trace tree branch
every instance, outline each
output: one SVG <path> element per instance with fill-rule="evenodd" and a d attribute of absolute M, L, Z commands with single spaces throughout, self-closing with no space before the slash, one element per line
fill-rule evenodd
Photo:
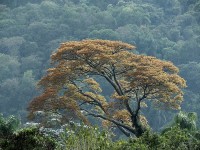
<path fill-rule="evenodd" d="M 117 93 L 118 95 L 122 95 L 121 94 L 120 90 L 117 86 L 112 80 L 112 79 L 107 76 L 106 76 L 104 72 L 102 72 L 102 76 L 111 84 Z"/>
<path fill-rule="evenodd" d="M 141 101 L 147 97 L 146 90 L 148 86 L 146 85 L 143 91 L 143 96 L 140 98 L 138 98 L 138 103 L 137 108 L 135 112 L 135 115 L 138 116 L 139 111 L 141 107 Z"/>
<path fill-rule="evenodd" d="M 118 125 L 117 126 L 121 132 L 122 132 L 128 137 L 130 137 L 132 135 L 122 127 Z"/>
<path fill-rule="evenodd" d="M 118 81 L 116 77 L 115 68 L 115 67 L 116 66 L 112 65 L 112 73 L 114 80 L 114 81 L 116 84 L 119 90 L 120 94 L 120 96 L 125 94 L 123 92 L 121 86 Z"/>
<path fill-rule="evenodd" d="M 125 131 L 128 136 L 128 132 L 124 130 L 125 129 L 129 131 L 134 134 L 135 134 L 135 132 L 134 128 L 131 127 L 120 122 L 113 119 L 107 117 L 99 114 L 95 114 L 90 112 L 86 110 L 83 111 L 85 111 L 89 114 L 86 115 L 91 115 L 91 116 L 100 118 L 106 120 L 107 120 L 115 124 L 116 125 L 122 127 L 120 128 L 125 128 L 123 130 L 124 133 Z M 123 131 L 121 129 L 119 130 Z"/>
<path fill-rule="evenodd" d="M 91 99 L 92 100 L 94 101 L 92 102 L 95 102 L 97 106 L 98 106 L 102 109 L 105 114 L 106 112 L 106 111 L 100 102 L 91 96 L 84 93 L 80 90 L 79 93 L 82 94 L 82 95 L 87 97 Z M 88 101 L 88 103 L 89 103 L 89 102 Z M 93 103 L 93 104 L 94 104 L 95 103 Z"/>

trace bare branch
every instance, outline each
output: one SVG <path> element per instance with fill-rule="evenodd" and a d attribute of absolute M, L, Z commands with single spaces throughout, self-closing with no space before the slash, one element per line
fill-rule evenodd
<path fill-rule="evenodd" d="M 83 110 L 87 112 L 87 115 L 90 115 L 94 117 L 97 117 L 102 119 L 107 120 L 115 124 L 116 125 L 122 127 L 120 128 L 125 128 L 122 130 L 125 131 L 124 129 L 125 129 L 134 134 L 135 132 L 134 128 L 131 127 L 125 124 L 111 118 L 109 118 L 105 116 L 99 114 L 95 114 L 90 112 L 86 110 Z"/>
<path fill-rule="evenodd" d="M 95 104 L 101 108 L 104 113 L 106 113 L 106 110 L 105 109 L 99 101 L 91 96 L 82 92 L 83 91 L 79 91 L 80 95 L 81 93 L 82 95 L 87 97 L 91 99 L 92 100 L 94 101 L 92 102 L 96 102 L 91 104 Z M 88 103 L 90 103 L 89 101 Z"/>
<path fill-rule="evenodd" d="M 128 137 L 130 137 L 132 135 L 122 127 L 118 125 L 117 126 L 120 130 L 122 132 Z"/>
<path fill-rule="evenodd" d="M 118 81 L 116 77 L 115 68 L 115 67 L 116 66 L 112 65 L 112 73 L 114 80 L 114 81 L 116 84 L 119 90 L 120 94 L 120 96 L 125 94 L 123 92 L 121 86 Z"/>
<path fill-rule="evenodd" d="M 139 111 L 141 108 L 141 101 L 147 97 L 146 90 L 148 86 L 146 85 L 144 89 L 143 90 L 143 96 L 142 97 L 138 99 L 137 103 L 137 105 L 138 103 L 137 108 L 135 112 L 136 117 L 137 116 L 139 112 Z"/>

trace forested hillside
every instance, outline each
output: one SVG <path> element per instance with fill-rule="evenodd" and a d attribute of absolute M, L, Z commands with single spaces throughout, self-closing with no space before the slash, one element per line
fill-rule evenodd
<path fill-rule="evenodd" d="M 137 53 L 146 55 L 155 56 L 160 59 L 171 61 L 180 68 L 180 74 L 187 82 L 182 110 L 187 111 L 193 111 L 200 115 L 200 43 L 200 0 L 1 0 L 0 3 L 0 112 L 7 115 L 13 114 L 19 116 L 25 121 L 26 114 L 26 109 L 31 99 L 39 94 L 35 87 L 38 80 L 45 74 L 45 70 L 49 67 L 50 56 L 62 42 L 67 41 L 87 39 L 97 39 L 118 40 L 135 45 Z M 158 129 L 168 122 L 172 117 L 173 111 L 156 111 L 149 106 L 144 112 L 147 116 L 149 123 L 154 129 Z"/>

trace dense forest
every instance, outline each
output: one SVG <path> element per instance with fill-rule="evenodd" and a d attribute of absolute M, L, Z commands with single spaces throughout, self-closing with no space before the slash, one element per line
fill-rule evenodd
<path fill-rule="evenodd" d="M 180 76 L 186 80 L 188 86 L 184 90 L 184 100 L 181 106 L 181 110 L 187 112 L 194 112 L 200 117 L 200 45 L 200 0 L 100 0 L 6 0 L 1 0 L 0 3 L 0 111 L 4 116 L 15 115 L 23 122 L 27 122 L 27 108 L 30 101 L 41 92 L 35 87 L 41 77 L 46 74 L 46 69 L 50 67 L 50 55 L 55 52 L 61 42 L 72 41 L 79 41 L 83 39 L 98 39 L 122 41 L 136 46 L 136 53 L 150 56 L 154 56 L 159 59 L 173 62 L 180 70 Z M 148 123 L 154 131 L 160 131 L 172 120 L 174 115 L 180 111 L 172 110 L 158 110 L 150 106 L 143 111 L 148 121 Z M 199 120 L 196 125 L 200 125 Z"/>

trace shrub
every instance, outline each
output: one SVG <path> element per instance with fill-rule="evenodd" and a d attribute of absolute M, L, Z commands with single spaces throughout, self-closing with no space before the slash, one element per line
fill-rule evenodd
<path fill-rule="evenodd" d="M 65 126 L 65 130 L 64 131 L 61 135 L 62 139 L 63 147 L 68 150 L 75 150 L 73 149 L 82 150 L 104 150 L 111 149 L 112 145 L 111 136 L 107 131 L 101 131 L 97 128 L 95 127 L 91 127 L 84 125 L 78 124 L 80 123 L 75 123 L 71 122 L 71 123 Z"/>
<path fill-rule="evenodd" d="M 187 130 L 182 129 L 178 126 L 173 126 L 164 133 L 162 134 L 153 133 L 149 132 L 150 131 L 144 133 L 141 137 L 137 138 L 134 138 L 126 142 L 124 142 L 120 141 L 115 144 L 116 145 L 115 150 L 122 150 L 120 149 L 127 150 L 161 150 L 159 149 L 166 150 L 192 150 L 199 150 L 200 145 L 200 141 L 199 134 L 197 133 L 193 135 Z"/>
<path fill-rule="evenodd" d="M 56 145 L 55 141 L 51 140 L 53 139 L 44 135 L 40 132 L 39 128 L 35 127 L 31 127 L 20 129 L 20 120 L 13 116 L 9 116 L 8 118 L 4 118 L 2 114 L 0 116 L 0 149 L 7 150 L 15 150 L 19 149 L 20 150 L 54 150 L 56 146 Z"/>
<path fill-rule="evenodd" d="M 54 150 L 56 146 L 55 142 L 51 139 L 48 137 L 47 137 L 40 133 L 39 129 L 37 128 L 25 128 L 21 130 L 20 130 L 17 132 L 12 134 L 9 139 L 2 140 L 1 144 L 1 148 L 5 150 L 17 150 L 15 149 L 24 150 Z"/>

